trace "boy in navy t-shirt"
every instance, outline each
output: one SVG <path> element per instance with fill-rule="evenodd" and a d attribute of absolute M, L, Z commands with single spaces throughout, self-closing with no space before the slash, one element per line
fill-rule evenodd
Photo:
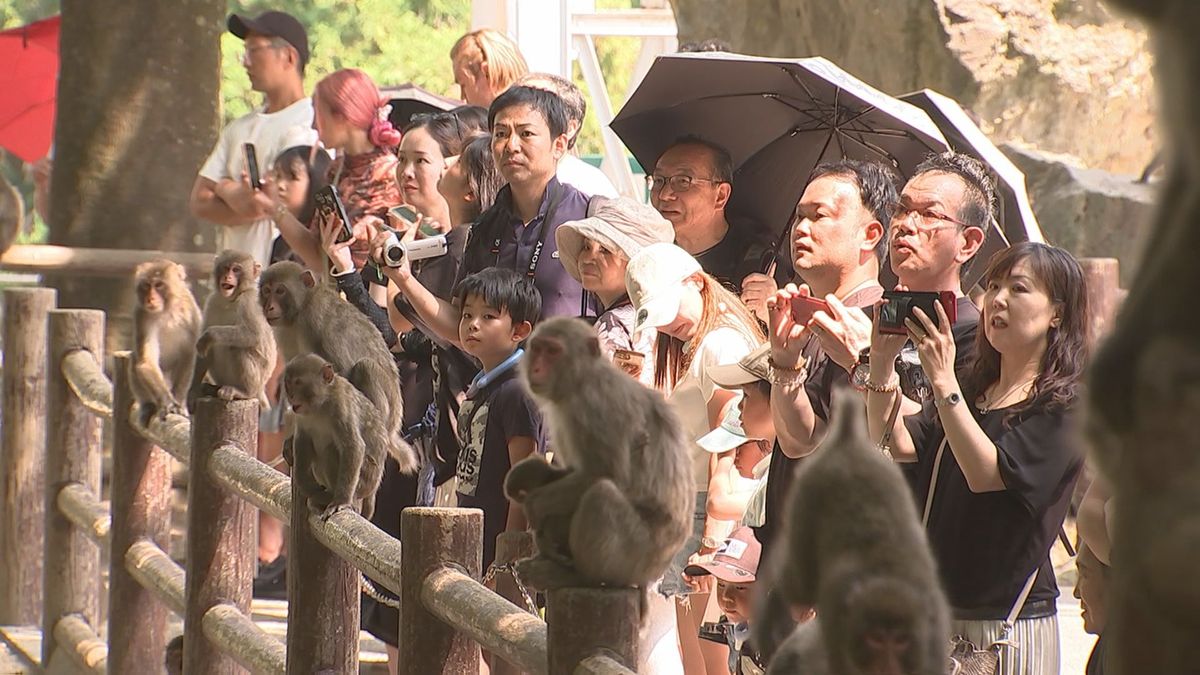
<path fill-rule="evenodd" d="M 494 559 L 497 535 L 504 531 L 526 530 L 527 522 L 520 505 L 509 503 L 503 492 L 504 481 L 511 466 L 544 448 L 544 438 L 540 413 L 519 379 L 517 366 L 524 354 L 519 345 L 529 336 L 541 310 L 540 294 L 529 278 L 507 269 L 489 268 L 463 279 L 455 290 L 455 301 L 462 309 L 459 332 L 462 349 L 480 361 L 482 370 L 472 383 L 457 416 L 461 448 L 457 462 L 458 506 L 481 508 L 484 513 L 483 564 L 485 571 Z"/>

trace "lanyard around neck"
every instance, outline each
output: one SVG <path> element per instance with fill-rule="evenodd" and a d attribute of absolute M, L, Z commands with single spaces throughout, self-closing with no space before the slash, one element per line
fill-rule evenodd
<path fill-rule="evenodd" d="M 517 349 L 513 354 L 491 370 L 486 372 L 480 371 L 474 378 L 468 388 L 466 394 L 467 398 L 473 398 L 480 391 L 495 381 L 502 375 L 513 368 L 520 362 L 526 352 L 522 349 Z"/>

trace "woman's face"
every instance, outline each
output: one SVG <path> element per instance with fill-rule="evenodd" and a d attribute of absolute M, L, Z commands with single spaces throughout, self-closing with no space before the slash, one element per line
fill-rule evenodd
<path fill-rule="evenodd" d="M 466 204 L 474 199 L 474 195 L 470 188 L 468 177 L 465 168 L 459 160 L 460 156 L 456 155 L 445 159 L 445 170 L 437 184 L 437 190 L 450 206 Z"/>
<path fill-rule="evenodd" d="M 302 212 L 307 200 L 310 181 L 307 169 L 304 164 L 295 160 L 290 166 L 286 167 L 275 166 L 271 177 L 274 182 L 278 196 L 293 216 L 298 218 Z"/>
<path fill-rule="evenodd" d="M 579 272 L 582 286 L 588 291 L 604 294 L 622 294 L 625 290 L 624 276 L 629 260 L 621 253 L 609 249 L 598 241 L 585 237 L 582 248 L 577 256 Z"/>
<path fill-rule="evenodd" d="M 443 210 L 437 202 L 444 199 L 438 191 L 438 183 L 446 168 L 446 163 L 439 146 L 426 129 L 422 127 L 417 127 L 404 134 L 398 152 L 399 162 L 396 169 L 396 180 L 402 192 L 405 203 L 412 205 L 424 214 Z"/>
<path fill-rule="evenodd" d="M 989 281 L 985 290 L 982 306 L 983 311 L 982 322 L 988 341 L 1000 354 L 1044 350 L 1047 342 L 1049 330 L 1061 321 L 1058 317 L 1059 305 L 1051 299 L 1043 283 L 1035 277 L 1025 260 L 1016 263 L 1007 276 Z"/>
<path fill-rule="evenodd" d="M 687 341 L 694 337 L 696 333 L 703 314 L 703 298 L 701 292 L 701 282 L 698 277 L 692 276 L 680 282 L 683 288 L 679 311 L 674 321 L 669 324 L 659 327 L 658 331 L 683 341 Z"/>

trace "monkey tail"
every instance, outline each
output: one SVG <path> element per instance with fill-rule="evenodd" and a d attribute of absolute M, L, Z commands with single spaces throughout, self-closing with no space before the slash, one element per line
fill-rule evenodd
<path fill-rule="evenodd" d="M 402 438 L 399 434 L 395 434 L 387 445 L 386 449 L 388 453 L 398 464 L 401 472 L 407 474 L 415 474 L 419 467 L 419 463 L 416 452 L 411 445 Z"/>

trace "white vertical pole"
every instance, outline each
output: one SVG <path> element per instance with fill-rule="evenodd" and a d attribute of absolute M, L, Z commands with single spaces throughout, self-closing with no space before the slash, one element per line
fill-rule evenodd
<path fill-rule="evenodd" d="M 594 111 L 600 124 L 605 150 L 605 159 L 602 167 L 621 195 L 640 199 L 644 193 L 635 183 L 625 153 L 625 147 L 609 126 L 614 115 L 591 35 L 578 35 L 574 38 L 582 74 L 590 92 Z"/>

